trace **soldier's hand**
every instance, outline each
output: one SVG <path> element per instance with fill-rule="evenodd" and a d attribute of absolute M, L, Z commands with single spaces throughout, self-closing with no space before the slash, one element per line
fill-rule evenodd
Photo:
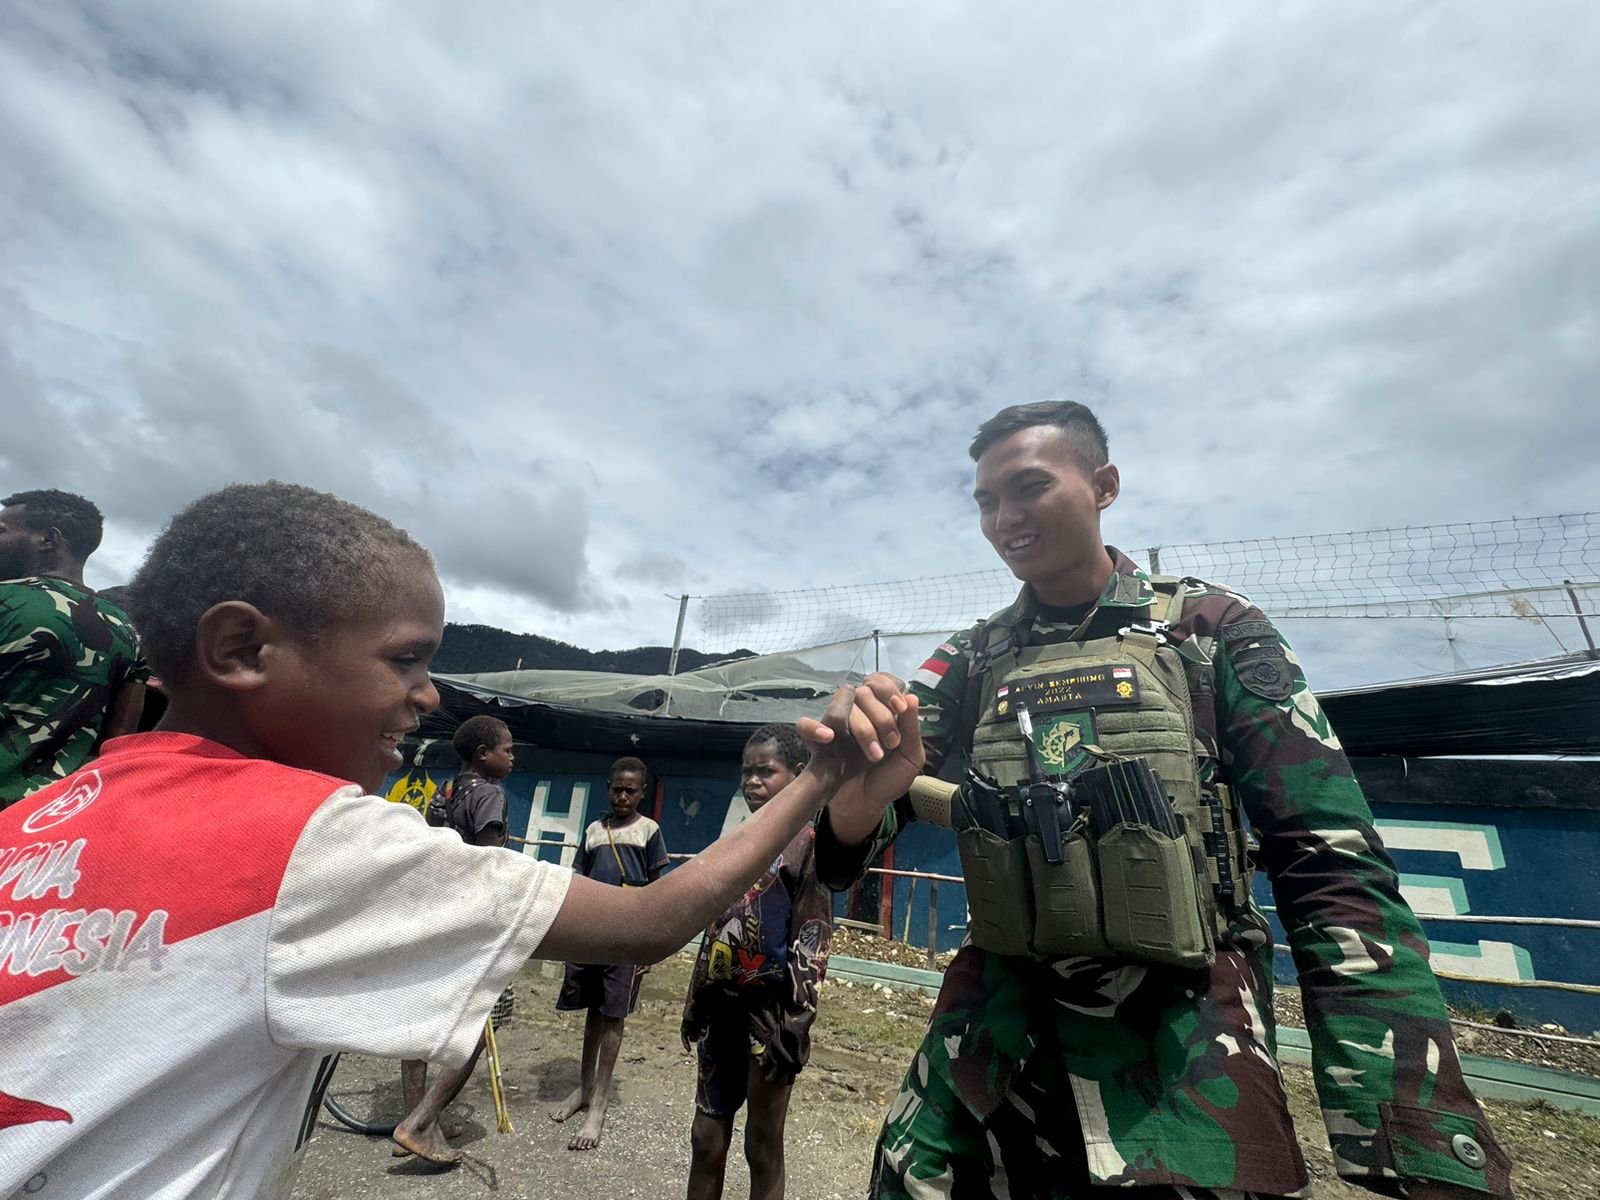
<path fill-rule="evenodd" d="M 869 775 L 877 780 L 874 791 L 887 788 L 906 771 L 907 763 L 915 763 L 912 774 L 922 765 L 923 757 L 914 698 L 905 693 L 903 682 L 890 675 L 875 672 L 856 688 L 842 688 L 836 693 L 820 721 L 803 718 L 796 722 L 797 731 L 813 748 L 806 770 L 834 789 L 846 780 Z"/>
<path fill-rule="evenodd" d="M 885 808 L 905 793 L 922 769 L 925 759 L 917 717 L 917 702 L 914 696 L 899 693 L 891 698 L 899 701 L 894 740 L 883 738 L 878 744 L 885 752 L 881 760 L 875 758 L 869 771 L 845 780 L 828 803 L 829 819 L 836 836 L 846 845 L 854 845 L 864 840 L 877 830 Z M 890 676 L 872 676 L 867 682 L 873 686 L 873 694 L 882 702 L 884 689 L 901 687 L 900 681 Z M 881 728 L 882 717 L 864 704 L 860 706 L 863 721 L 873 719 L 873 729 Z M 865 725 L 860 723 L 858 736 L 865 736 Z"/>

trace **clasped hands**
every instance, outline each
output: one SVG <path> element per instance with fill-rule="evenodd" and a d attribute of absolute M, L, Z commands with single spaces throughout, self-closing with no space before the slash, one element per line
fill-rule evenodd
<path fill-rule="evenodd" d="M 811 748 L 811 759 L 806 768 L 834 793 L 828 805 L 837 830 L 841 821 L 851 828 L 866 826 L 875 829 L 884 809 L 904 794 L 922 769 L 925 759 L 919 728 L 917 700 L 897 677 L 880 672 L 867 676 L 860 686 L 839 688 L 820 719 L 800 718 L 795 727 Z"/>

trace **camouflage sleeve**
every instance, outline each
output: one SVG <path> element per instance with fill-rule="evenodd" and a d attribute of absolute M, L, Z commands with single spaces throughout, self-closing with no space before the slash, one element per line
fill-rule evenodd
<path fill-rule="evenodd" d="M 98 609 L 118 643 L 118 671 L 113 683 L 130 684 L 148 683 L 151 673 L 143 652 L 142 642 L 130 619 L 124 611 L 102 600 L 97 601 Z"/>
<path fill-rule="evenodd" d="M 951 748 L 951 739 L 959 734 L 961 708 L 965 698 L 970 668 L 972 634 L 971 630 L 952 635 L 937 647 L 909 681 L 909 691 L 917 698 L 919 706 L 919 724 L 926 755 L 925 771 L 931 775 L 938 772 Z"/>
<path fill-rule="evenodd" d="M 1217 628 L 1215 673 L 1218 732 L 1223 762 L 1254 829 L 1297 969 L 1313 1052 L 1315 1081 L 1339 1175 L 1377 1190 L 1392 1192 L 1397 1182 L 1431 1180 L 1509 1196 L 1509 1167 L 1463 1077 L 1442 997 L 1429 966 L 1427 940 L 1400 892 L 1396 871 L 1374 828 L 1371 814 L 1342 749 L 1287 642 L 1260 610 L 1235 602 Z"/>
<path fill-rule="evenodd" d="M 950 740 L 958 731 L 960 709 L 966 690 L 970 656 L 971 632 L 955 634 L 939 645 L 909 681 L 909 689 L 919 702 L 919 724 L 926 756 L 925 773 L 937 773 L 950 748 Z M 826 809 L 817 819 L 816 857 L 818 876 L 826 888 L 842 892 L 860 879 L 870 864 L 881 856 L 911 817 L 904 803 L 888 809 L 875 835 L 857 846 L 844 846 L 833 833 Z"/>
<path fill-rule="evenodd" d="M 0 597 L 0 678 L 19 670 L 39 670 L 55 660 L 65 666 L 71 662 L 66 639 L 61 635 L 71 627 L 62 628 L 62 617 L 37 589 L 21 585 L 8 587 Z"/>

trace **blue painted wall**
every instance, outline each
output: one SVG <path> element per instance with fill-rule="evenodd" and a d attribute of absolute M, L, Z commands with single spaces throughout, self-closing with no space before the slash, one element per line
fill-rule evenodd
<path fill-rule="evenodd" d="M 1427 804 L 1379 804 L 1374 811 L 1414 906 L 1458 914 L 1521 914 L 1595 919 L 1600 916 L 1600 812 L 1561 808 L 1528 809 Z M 1538 978 L 1600 985 L 1600 931 L 1428 921 L 1423 926 L 1435 948 L 1435 966 L 1491 977 Z M 556 752 L 518 745 L 518 769 L 507 782 L 512 834 L 563 827 L 570 841 L 607 809 L 605 786 L 612 756 Z M 669 851 L 696 853 L 720 834 L 739 787 L 735 762 L 680 759 L 651 763 L 663 781 L 659 819 Z M 1600 1029 L 1600 996 L 1443 981 L 1448 997 L 1492 1012 L 1505 1007 L 1526 1021 L 1555 1021 L 1582 1034 Z M 954 875 L 962 873 L 951 836 L 945 831 L 915 823 L 896 842 L 894 867 Z M 928 943 L 928 882 L 897 879 L 893 883 L 892 933 L 920 947 Z M 936 919 L 938 949 L 950 950 L 960 945 L 967 916 L 965 890 L 960 884 L 940 883 Z M 390 782 L 390 797 L 418 802 L 455 772 L 417 770 Z M 1287 954 L 1278 954 L 1279 976 L 1292 981 L 1294 969 Z M 1258 902 L 1273 904 L 1264 879 L 1257 878 Z M 536 852 L 544 859 L 561 860 L 563 852 L 549 847 Z M 642 810 L 653 811 L 654 790 Z"/>
<path fill-rule="evenodd" d="M 517 768 L 504 784 L 508 800 L 509 833 L 517 837 L 562 837 L 575 844 L 586 826 L 609 810 L 606 790 L 613 756 L 551 751 L 519 744 L 516 748 Z M 738 790 L 737 767 L 733 763 L 675 759 L 652 766 L 662 790 L 659 820 L 669 852 L 697 852 L 720 834 L 731 800 Z M 454 769 L 413 770 L 391 777 L 385 786 L 388 797 L 421 806 L 434 790 L 454 777 Z M 524 850 L 548 861 L 570 861 L 571 852 L 550 846 Z M 656 778 L 640 810 L 648 815 L 655 813 Z"/>
<path fill-rule="evenodd" d="M 1600 812 L 1560 808 L 1523 808 L 1391 804 L 1374 806 L 1374 815 L 1414 908 L 1466 915 L 1525 915 L 1595 920 L 1600 911 Z M 1436 968 L 1491 977 L 1552 980 L 1600 986 L 1600 930 L 1424 920 Z M 1526 1021 L 1553 1021 L 1583 1035 L 1600 1030 L 1600 996 L 1548 990 L 1501 987 L 1442 980 L 1447 998 L 1491 1012 L 1504 1008 Z M 1279 976 L 1294 979 L 1293 965 L 1287 953 L 1278 952 Z M 1255 892 L 1259 903 L 1272 904 L 1270 888 L 1258 877 Z M 1283 943 L 1283 932 L 1274 915 L 1275 942 Z M 1455 848 L 1425 848 L 1427 843 Z"/>

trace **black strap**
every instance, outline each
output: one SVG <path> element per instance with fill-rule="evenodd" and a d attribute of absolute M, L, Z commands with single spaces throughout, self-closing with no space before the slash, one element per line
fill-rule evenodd
<path fill-rule="evenodd" d="M 449 825 L 466 841 L 470 843 L 477 832 L 466 827 L 465 812 L 468 800 L 487 786 L 494 786 L 487 780 L 475 774 L 458 775 L 450 797 L 447 812 Z"/>

